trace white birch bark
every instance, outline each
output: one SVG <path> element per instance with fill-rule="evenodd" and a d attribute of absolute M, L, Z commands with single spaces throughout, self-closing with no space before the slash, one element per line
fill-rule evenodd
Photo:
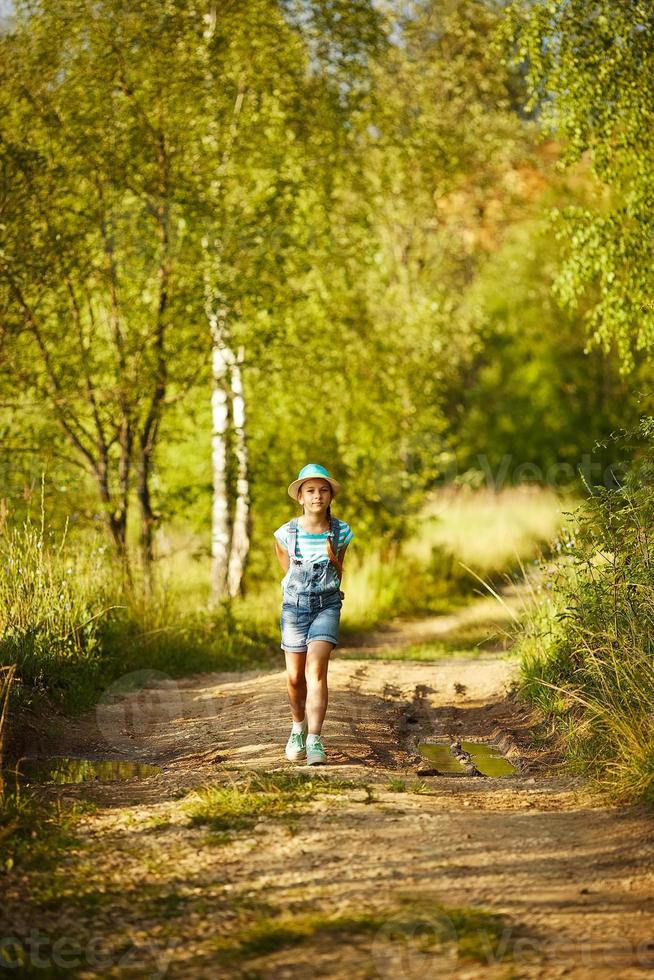
<path fill-rule="evenodd" d="M 241 368 L 244 358 L 244 347 L 239 347 L 238 357 L 234 358 L 231 369 L 232 409 L 232 420 L 234 436 L 234 450 L 237 466 L 236 498 L 228 572 L 228 592 L 231 597 L 237 596 L 240 592 L 249 545 L 249 480 L 248 455 L 246 439 L 246 413 Z"/>
<path fill-rule="evenodd" d="M 229 374 L 234 355 L 226 343 L 227 331 L 227 309 L 219 298 L 211 272 L 212 264 L 208 254 L 204 275 L 205 291 L 205 309 L 209 325 L 212 347 L 212 392 L 211 397 L 212 419 L 211 449 L 213 494 L 212 499 L 211 538 L 210 605 L 217 603 L 225 593 L 228 569 L 230 542 L 230 521 L 229 490 L 227 478 L 227 459 L 230 418 L 229 403 Z M 206 254 L 210 244 L 205 238 L 202 243 Z"/>
<path fill-rule="evenodd" d="M 209 237 L 201 239 L 205 258 L 205 286 L 206 308 L 212 343 L 212 477 L 213 487 L 211 540 L 210 605 L 214 605 L 224 596 L 226 589 L 233 595 L 232 589 L 240 587 L 242 572 L 236 560 L 232 563 L 231 553 L 230 504 L 227 475 L 230 417 L 230 401 L 233 397 L 233 374 L 230 380 L 230 371 L 236 364 L 236 357 L 229 345 L 228 308 L 218 295 L 216 266 L 220 261 L 220 243 L 212 240 L 210 255 Z M 238 133 L 238 122 L 245 98 L 245 76 L 240 78 L 230 122 L 228 138 L 225 142 L 219 167 L 209 183 L 208 196 L 213 203 L 215 213 L 220 215 L 224 176 Z M 244 522 L 242 511 L 245 506 L 245 526 L 247 527 L 248 496 L 247 477 L 247 456 L 241 454 L 236 448 L 239 480 L 235 513 L 235 523 L 238 529 Z M 217 4 L 211 4 L 208 11 L 202 15 L 205 25 L 203 36 L 207 44 L 203 47 L 205 60 L 204 70 L 207 82 L 214 83 L 209 46 L 215 31 L 217 20 Z M 217 147 L 221 144 L 222 127 L 209 126 Z M 243 447 L 244 453 L 244 402 L 237 411 L 235 418 L 242 419 Z M 237 430 L 236 441 L 239 446 L 238 424 L 234 422 Z M 240 370 L 238 370 L 237 386 L 240 386 Z M 242 540 L 239 530 L 237 540 Z"/>
<path fill-rule="evenodd" d="M 211 442 L 213 498 L 212 502 L 211 549 L 211 599 L 213 604 L 223 596 L 226 583 L 230 542 L 229 513 L 229 495 L 227 481 L 227 444 L 229 425 L 229 398 L 227 386 L 227 380 L 229 369 L 229 349 L 216 343 L 212 351 L 212 438 Z"/>

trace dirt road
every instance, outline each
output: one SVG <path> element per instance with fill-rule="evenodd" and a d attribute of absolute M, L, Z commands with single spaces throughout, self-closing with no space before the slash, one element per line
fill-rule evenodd
<path fill-rule="evenodd" d="M 290 725 L 282 670 L 195 676 L 111 698 L 62 733 L 58 754 L 117 757 L 156 763 L 162 772 L 145 779 L 55 787 L 50 793 L 94 800 L 98 808 L 84 817 L 59 867 L 10 877 L 2 936 L 23 938 L 36 928 L 45 938 L 43 961 L 53 974 L 34 968 L 34 975 L 120 976 L 308 978 L 319 976 L 409 980 L 438 977 L 645 977 L 654 969 L 654 849 L 651 818 L 640 808 L 610 808 L 592 796 L 582 781 L 566 772 L 538 724 L 509 691 L 517 664 L 503 653 L 444 658 L 432 663 L 388 659 L 388 653 L 407 643 L 445 635 L 462 622 L 460 617 L 439 617 L 368 637 L 365 660 L 352 658 L 362 651 L 341 648 L 329 664 L 330 702 L 324 733 L 330 763 L 319 771 L 287 762 L 282 751 Z M 245 827 L 219 832 L 189 819 L 188 793 L 204 785 L 237 786 L 255 771 L 281 775 L 303 770 L 322 780 L 347 779 L 279 816 L 269 813 Z M 518 771 L 508 778 L 426 775 L 416 747 L 419 738 L 446 734 L 497 740 Z"/>

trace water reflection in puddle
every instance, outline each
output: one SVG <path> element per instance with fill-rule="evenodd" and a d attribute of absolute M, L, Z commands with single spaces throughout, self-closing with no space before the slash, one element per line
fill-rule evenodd
<path fill-rule="evenodd" d="M 433 767 L 444 773 L 451 773 L 464 774 L 465 770 L 462 764 L 453 755 L 449 747 L 449 743 L 427 743 L 423 742 L 418 745 L 419 752 L 431 763 Z"/>
<path fill-rule="evenodd" d="M 486 743 L 461 740 L 460 744 L 463 751 L 469 755 L 472 762 L 478 771 L 488 777 L 502 777 L 510 775 L 516 772 L 516 767 L 506 760 L 496 746 L 490 743 Z M 419 742 L 418 747 L 419 752 L 436 769 L 445 774 L 466 774 L 466 770 L 463 764 L 453 753 L 449 742 Z"/>
<path fill-rule="evenodd" d="M 5 781 L 22 784 L 41 783 L 73 784 L 89 781 L 107 781 L 126 780 L 134 778 L 146 778 L 162 771 L 159 766 L 127 760 L 98 760 L 75 758 L 51 757 L 20 760 L 15 769 L 5 771 Z"/>
<path fill-rule="evenodd" d="M 464 751 L 468 752 L 478 770 L 487 776 L 500 777 L 509 775 L 516 772 L 516 767 L 506 760 L 496 746 L 489 743 L 470 742 L 461 740 L 461 745 Z"/>

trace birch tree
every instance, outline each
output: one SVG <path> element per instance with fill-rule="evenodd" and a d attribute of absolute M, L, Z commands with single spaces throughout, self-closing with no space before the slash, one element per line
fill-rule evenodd
<path fill-rule="evenodd" d="M 167 392 L 170 354 L 184 346 L 184 340 L 171 334 L 188 331 L 184 236 L 174 195 L 185 180 L 184 128 L 191 101 L 177 50 L 182 25 L 156 4 L 134 10 L 129 4 L 53 3 L 19 2 L 15 31 L 2 39 L 3 147 L 5 171 L 4 236 L 0 258 L 0 284 L 6 320 L 13 331 L 12 366 L 19 383 L 33 386 L 60 426 L 76 456 L 96 482 L 116 551 L 126 563 L 129 496 L 134 489 L 140 506 L 141 546 L 146 582 L 152 557 L 152 532 L 156 521 L 150 487 L 152 462 Z M 168 67 L 164 78 L 158 70 L 163 59 Z"/>
<path fill-rule="evenodd" d="M 213 604 L 226 592 L 232 597 L 240 591 L 249 548 L 250 504 L 245 375 L 250 361 L 264 354 L 245 310 L 268 308 L 290 294 L 283 282 L 284 270 L 298 263 L 310 264 L 312 255 L 301 255 L 306 232 L 298 218 L 310 195 L 321 204 L 329 198 L 329 188 L 313 187 L 316 176 L 327 176 L 318 163 L 325 146 L 343 144 L 344 125 L 348 117 L 348 99 L 355 97 L 362 54 L 379 34 L 379 20 L 368 0 L 360 0 L 336 12 L 325 2 L 299 5 L 260 0 L 249 5 L 246 13 L 229 5 L 217 14 L 215 6 L 195 4 L 193 10 L 203 23 L 202 70 L 206 88 L 205 110 L 201 115 L 201 130 L 216 162 L 198 196 L 205 307 L 212 347 L 212 480 L 213 484 L 211 593 Z M 346 76 L 350 88 L 346 94 L 341 83 Z"/>

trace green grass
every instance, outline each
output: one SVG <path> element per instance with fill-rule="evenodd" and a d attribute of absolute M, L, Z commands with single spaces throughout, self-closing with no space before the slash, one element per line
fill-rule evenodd
<path fill-rule="evenodd" d="M 384 648 L 379 650 L 362 648 L 351 651 L 343 655 L 343 659 L 364 660 L 383 660 L 429 662 L 436 662 L 446 658 L 479 659 L 489 652 L 481 647 L 462 648 L 443 642 L 431 642 L 427 643 Z"/>
<path fill-rule="evenodd" d="M 431 791 L 427 783 L 423 780 L 408 782 L 404 779 L 392 778 L 387 785 L 387 789 L 391 792 L 422 795 L 430 795 Z M 394 812 L 392 808 L 387 812 Z"/>
<path fill-rule="evenodd" d="M 4 791 L 4 778 L 2 774 L 3 764 L 5 728 L 12 689 L 15 675 L 15 665 L 11 665 L 4 667 L 0 667 L 0 796 Z"/>
<path fill-rule="evenodd" d="M 280 818 L 294 815 L 297 811 L 321 793 L 335 793 L 344 789 L 357 788 L 358 783 L 348 780 L 302 773 L 267 773 L 259 771 L 252 771 L 232 778 L 229 783 L 209 786 L 191 792 L 185 804 L 184 809 L 192 825 L 206 825 L 214 834 L 251 828 L 261 817 Z"/>
<path fill-rule="evenodd" d="M 401 793 L 409 792 L 406 780 L 397 778 L 392 778 L 387 785 L 388 790 L 392 792 Z"/>
<path fill-rule="evenodd" d="M 342 644 L 350 649 L 339 654 L 348 659 L 370 659 L 411 660 L 427 662 L 437 661 L 446 658 L 477 658 L 489 653 L 510 652 L 515 639 L 515 625 L 523 614 L 522 608 L 487 597 L 486 601 L 477 600 L 476 605 L 468 605 L 461 617 L 448 626 L 439 636 L 422 642 L 390 645 L 378 650 L 365 646 L 365 634 L 342 631 Z M 379 638 L 383 643 L 383 635 Z"/>
<path fill-rule="evenodd" d="M 370 941 L 382 957 L 392 947 L 401 952 L 409 943 L 412 949 L 438 957 L 448 948 L 460 962 L 499 962 L 511 959 L 515 942 L 515 931 L 507 918 L 484 908 L 447 906 L 424 895 L 397 896 L 396 901 L 381 909 L 359 909 L 329 915 L 319 912 L 309 912 L 292 915 L 263 916 L 242 925 L 236 934 L 215 938 L 214 948 L 225 965 L 267 956 L 282 949 L 309 943 L 315 948 L 323 941 L 348 943 L 348 939 L 359 938 Z"/>
<path fill-rule="evenodd" d="M 654 801 L 654 727 L 651 720 L 654 701 L 654 541 L 654 499 L 651 476 L 654 471 L 654 420 L 639 433 L 644 444 L 638 470 L 627 470 L 621 486 L 615 489 L 596 488 L 581 510 L 570 517 L 570 526 L 559 542 L 560 559 L 549 568 L 539 588 L 518 649 L 521 656 L 521 688 L 523 696 L 536 705 L 555 726 L 564 745 L 571 769 L 589 776 L 596 786 L 616 801 Z"/>
<path fill-rule="evenodd" d="M 548 606 L 535 616 L 518 649 L 521 658 L 521 694 L 552 720 L 565 749 L 571 771 L 588 776 L 598 789 L 617 802 L 654 801 L 654 731 L 652 727 L 652 705 L 654 701 L 654 664 L 652 653 L 643 648 L 643 638 L 631 643 L 624 637 L 611 637 L 610 632 L 585 619 L 584 599 L 577 606 L 565 604 L 565 592 L 558 594 L 559 605 Z M 576 602 L 579 595 L 568 594 L 569 601 Z M 638 617 L 638 625 L 643 629 L 644 621 Z"/>
<path fill-rule="evenodd" d="M 15 669 L 8 712 L 23 707 L 48 715 L 53 709 L 75 715 L 95 703 L 101 692 L 117 679 L 143 669 L 157 670 L 174 677 L 209 670 L 233 670 L 271 665 L 279 655 L 273 622 L 265 633 L 235 618 L 228 599 L 211 612 L 196 608 L 181 608 L 177 597 L 158 584 L 150 595 L 124 587 L 119 570 L 104 546 L 87 551 L 69 540 L 65 529 L 58 538 L 46 526 L 43 512 L 39 523 L 28 520 L 20 527 L 0 526 L 0 560 L 4 569 L 0 581 L 0 667 Z"/>
<path fill-rule="evenodd" d="M 353 630 L 371 628 L 394 616 L 435 615 L 451 612 L 467 604 L 476 593 L 488 594 L 479 581 L 465 566 L 495 586 L 519 572 L 523 564 L 548 552 L 565 520 L 564 513 L 573 502 L 560 498 L 546 488 L 507 488 L 499 492 L 445 489 L 435 492 L 427 498 L 423 511 L 416 521 L 416 531 L 408 541 L 383 551 L 369 552 L 361 560 L 355 549 L 347 559 L 344 580 L 346 596 L 343 619 L 344 626 Z"/>
<path fill-rule="evenodd" d="M 95 805 L 88 801 L 65 803 L 59 800 L 49 802 L 41 800 L 32 793 L 22 790 L 12 791 L 9 778 L 0 799 L 0 873 L 35 868 L 42 870 L 55 867 L 61 854 L 71 846 L 80 844 L 74 830 L 82 817 L 96 809 Z"/>
<path fill-rule="evenodd" d="M 561 498 L 546 488 L 524 486 L 507 488 L 501 491 L 463 489 L 458 491 L 446 489 L 434 495 L 423 510 L 424 530 L 413 545 L 413 551 L 427 563 L 436 547 L 438 555 L 451 555 L 455 562 L 468 565 L 485 578 L 519 571 L 519 563 L 537 556 L 541 548 L 549 546 L 564 522 L 563 512 L 570 509 L 575 501 Z"/>

